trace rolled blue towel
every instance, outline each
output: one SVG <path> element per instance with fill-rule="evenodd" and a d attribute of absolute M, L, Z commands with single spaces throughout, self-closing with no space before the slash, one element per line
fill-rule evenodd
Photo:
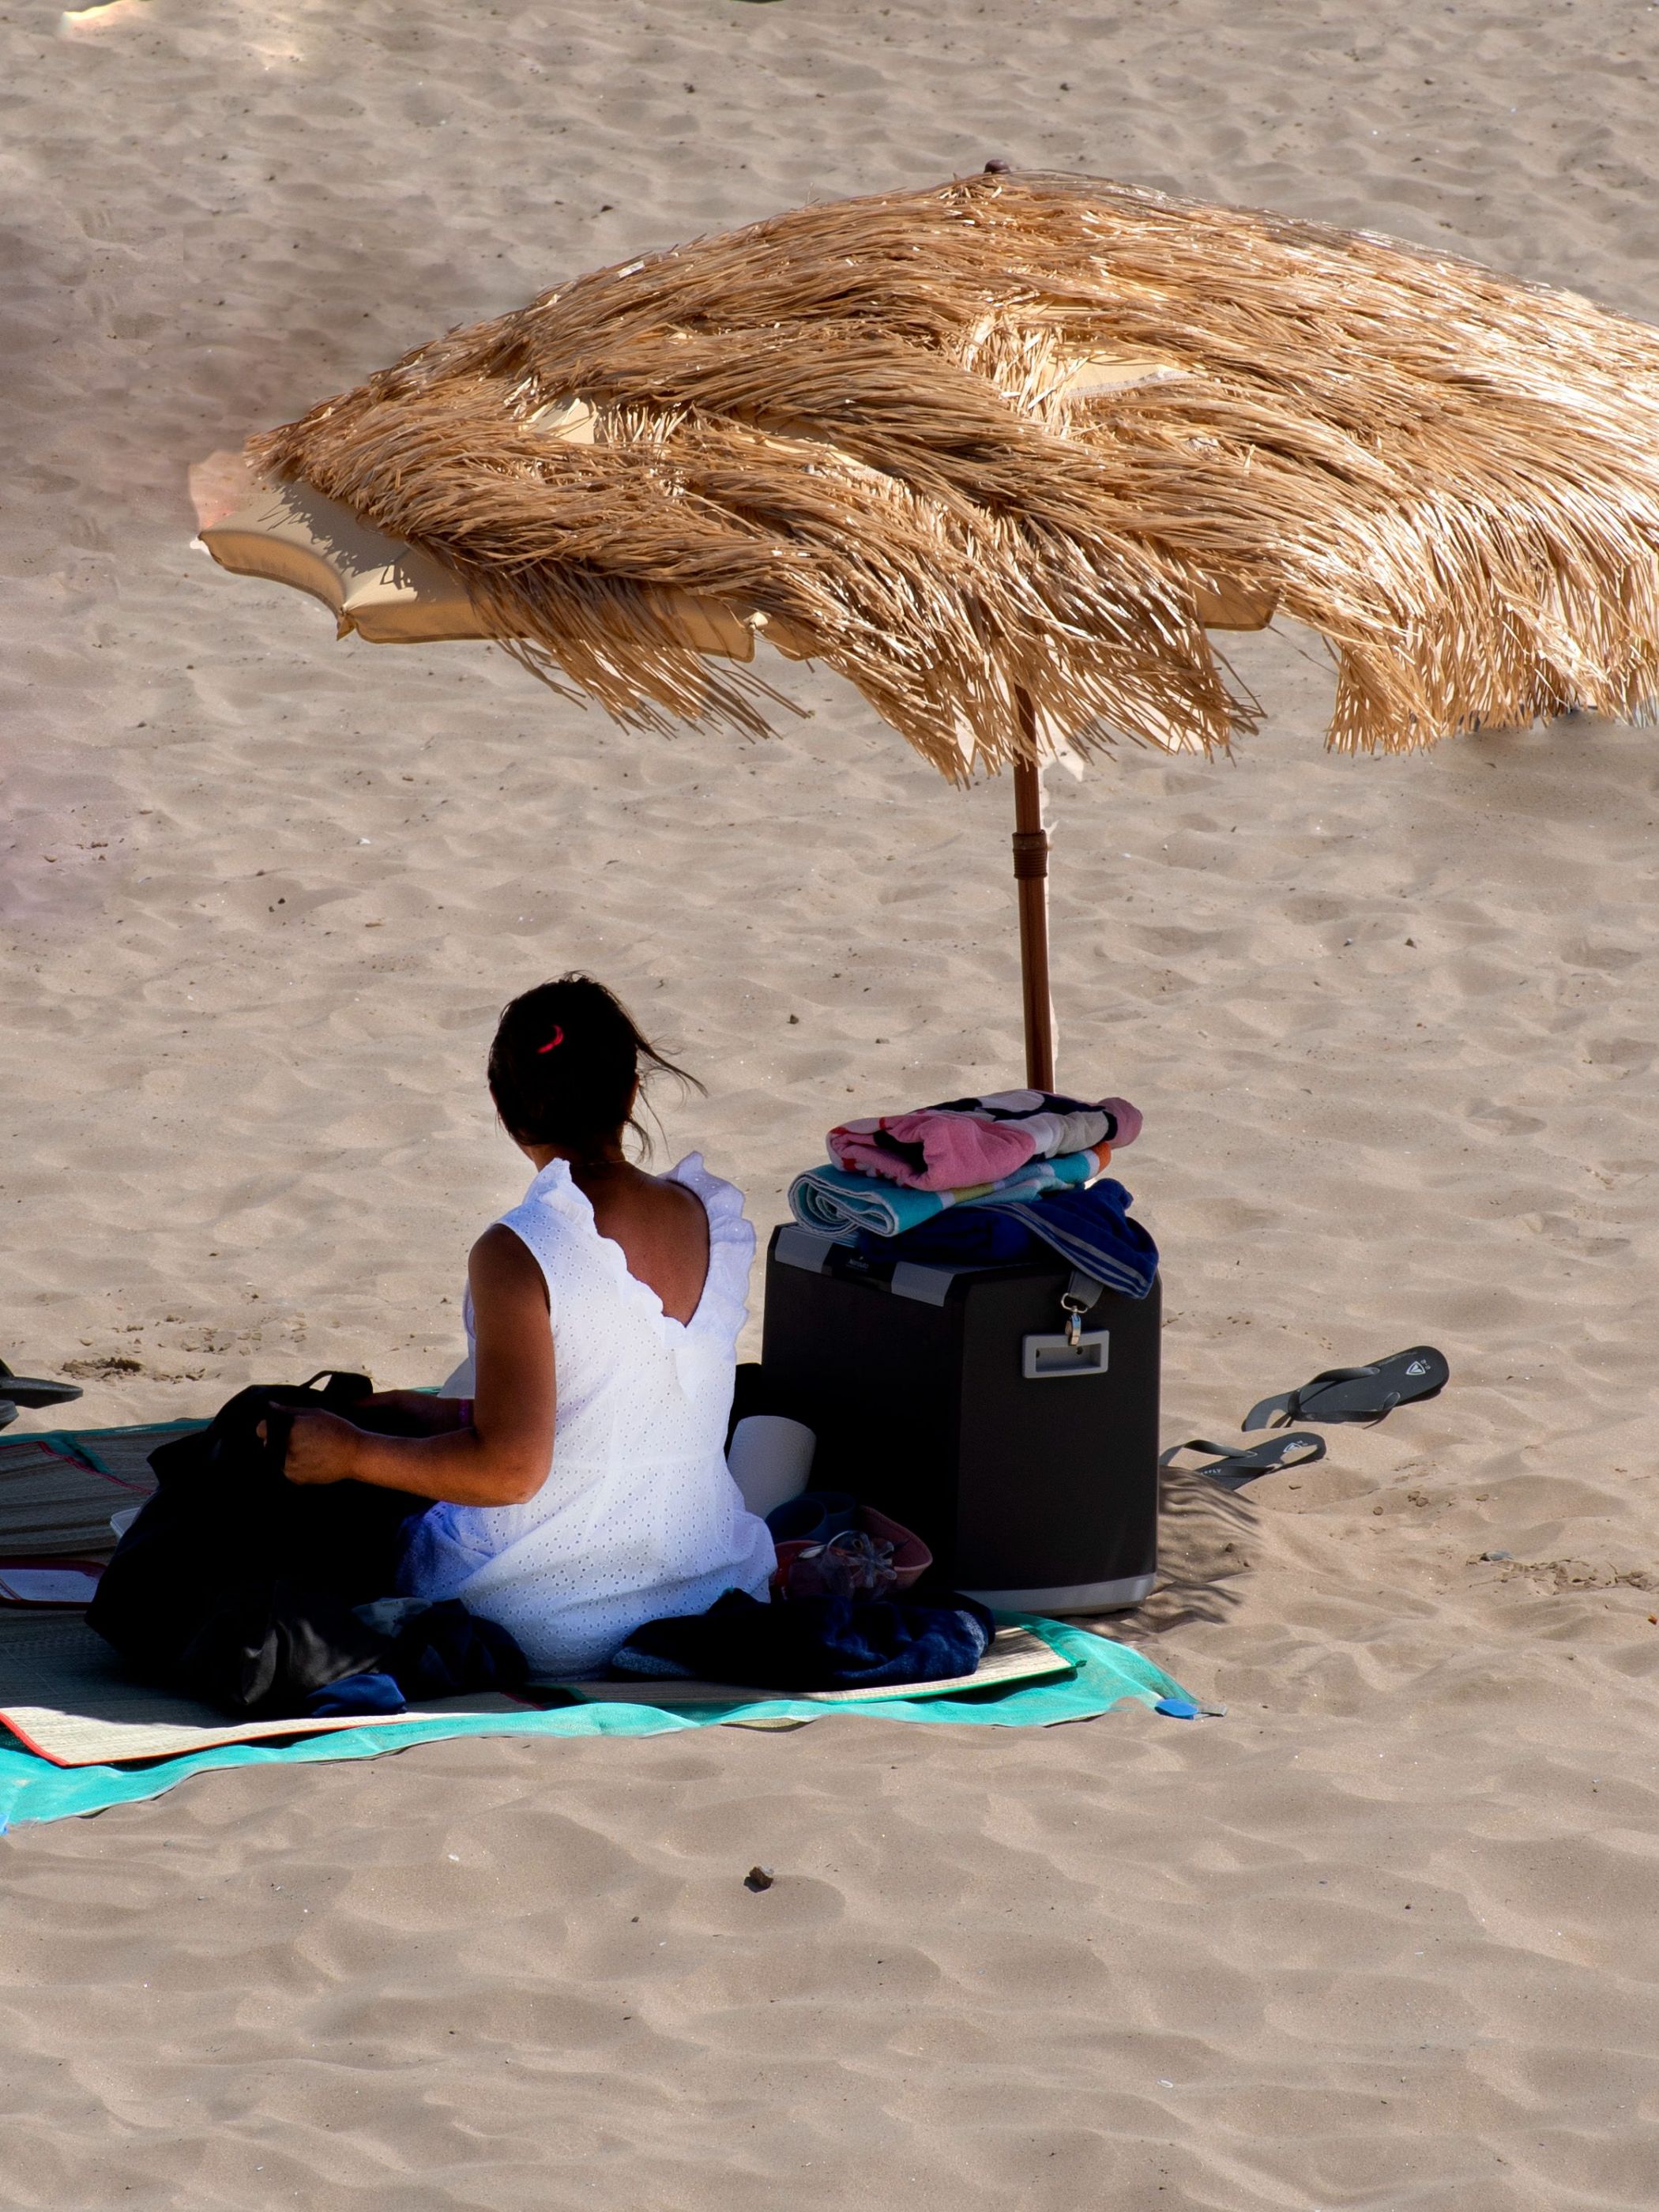
<path fill-rule="evenodd" d="M 1034 1159 L 1001 1182 L 956 1191 L 928 1192 L 890 1183 L 884 1180 L 828 1164 L 798 1175 L 789 1190 L 789 1203 L 798 1223 L 820 1234 L 846 1237 L 862 1230 L 880 1237 L 896 1237 L 956 1205 L 998 1206 L 1035 1200 L 1047 1191 L 1084 1185 L 1101 1171 L 1095 1152 L 1085 1151 L 1048 1159 Z"/>

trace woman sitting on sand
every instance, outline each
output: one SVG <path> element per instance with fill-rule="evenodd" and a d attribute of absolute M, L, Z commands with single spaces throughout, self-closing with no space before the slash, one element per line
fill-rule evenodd
<path fill-rule="evenodd" d="M 284 1466 L 290 1481 L 313 1486 L 351 1479 L 439 1501 L 410 1526 L 398 1586 L 408 1595 L 457 1600 L 507 1629 L 540 1674 L 576 1674 L 599 1667 L 646 1620 L 703 1612 L 731 1588 L 764 1596 L 775 1556 L 766 1524 L 744 1510 L 723 1456 L 754 1238 L 738 1189 L 708 1173 L 695 1152 L 663 1176 L 650 1176 L 623 1157 L 645 1068 L 682 1075 L 645 1040 L 616 997 L 593 979 L 571 975 L 520 996 L 503 1012 L 488 1061 L 489 1088 L 503 1126 L 538 1170 L 522 1202 L 483 1232 L 471 1249 L 465 1316 L 475 1378 L 471 1401 L 390 1392 L 374 1401 L 419 1417 L 429 1432 L 412 1439 L 374 1436 L 326 1412 L 296 1414 Z"/>

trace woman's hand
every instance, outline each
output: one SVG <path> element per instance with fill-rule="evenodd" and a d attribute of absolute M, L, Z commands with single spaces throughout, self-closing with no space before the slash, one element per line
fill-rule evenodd
<path fill-rule="evenodd" d="M 294 1415 L 283 1469 L 287 1480 L 303 1486 L 329 1485 L 351 1477 L 355 1447 L 362 1441 L 362 1433 L 346 1420 L 324 1411 L 299 1411 Z"/>

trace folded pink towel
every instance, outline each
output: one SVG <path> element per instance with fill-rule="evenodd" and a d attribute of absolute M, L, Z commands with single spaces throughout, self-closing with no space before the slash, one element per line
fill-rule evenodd
<path fill-rule="evenodd" d="M 1116 1127 L 1110 1141 L 1114 1150 L 1120 1149 L 1135 1140 L 1143 1127 L 1143 1117 L 1139 1110 L 1125 1099 L 1109 1097 L 1099 1102 L 1099 1109 L 1114 1116 Z"/>
<path fill-rule="evenodd" d="M 1035 1158 L 1052 1158 L 1103 1146 L 1120 1146 L 1133 1141 L 1141 1129 L 1142 1116 L 1128 1102 L 1113 1097 L 1094 1103 L 1030 1090 L 960 1099 L 894 1115 L 854 1120 L 830 1131 L 826 1145 L 835 1164 L 921 1190 L 939 1192 L 1000 1180 Z"/>
<path fill-rule="evenodd" d="M 827 1144 L 832 1158 L 841 1167 L 877 1176 L 921 1190 L 945 1191 L 1000 1180 L 1025 1164 L 1036 1150 L 1033 1134 L 1017 1122 L 979 1120 L 969 1115 L 924 1108 L 897 1115 L 849 1122 L 830 1132 Z"/>

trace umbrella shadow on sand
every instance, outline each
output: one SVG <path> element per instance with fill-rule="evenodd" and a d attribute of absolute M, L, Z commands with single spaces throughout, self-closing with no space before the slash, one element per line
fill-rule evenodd
<path fill-rule="evenodd" d="M 1259 1516 L 1240 1492 L 1231 1492 L 1197 1471 L 1169 1469 L 1164 1474 L 1160 1520 L 1158 1586 L 1150 1598 L 1130 1615 L 1107 1616 L 1096 1625 L 1106 1634 L 1121 1633 L 1123 1622 L 1132 1622 L 1137 1634 L 1165 1635 L 1197 1622 L 1216 1622 L 1226 1619 L 1243 1601 L 1241 1577 L 1248 1562 L 1248 1546 L 1259 1530 Z"/>

